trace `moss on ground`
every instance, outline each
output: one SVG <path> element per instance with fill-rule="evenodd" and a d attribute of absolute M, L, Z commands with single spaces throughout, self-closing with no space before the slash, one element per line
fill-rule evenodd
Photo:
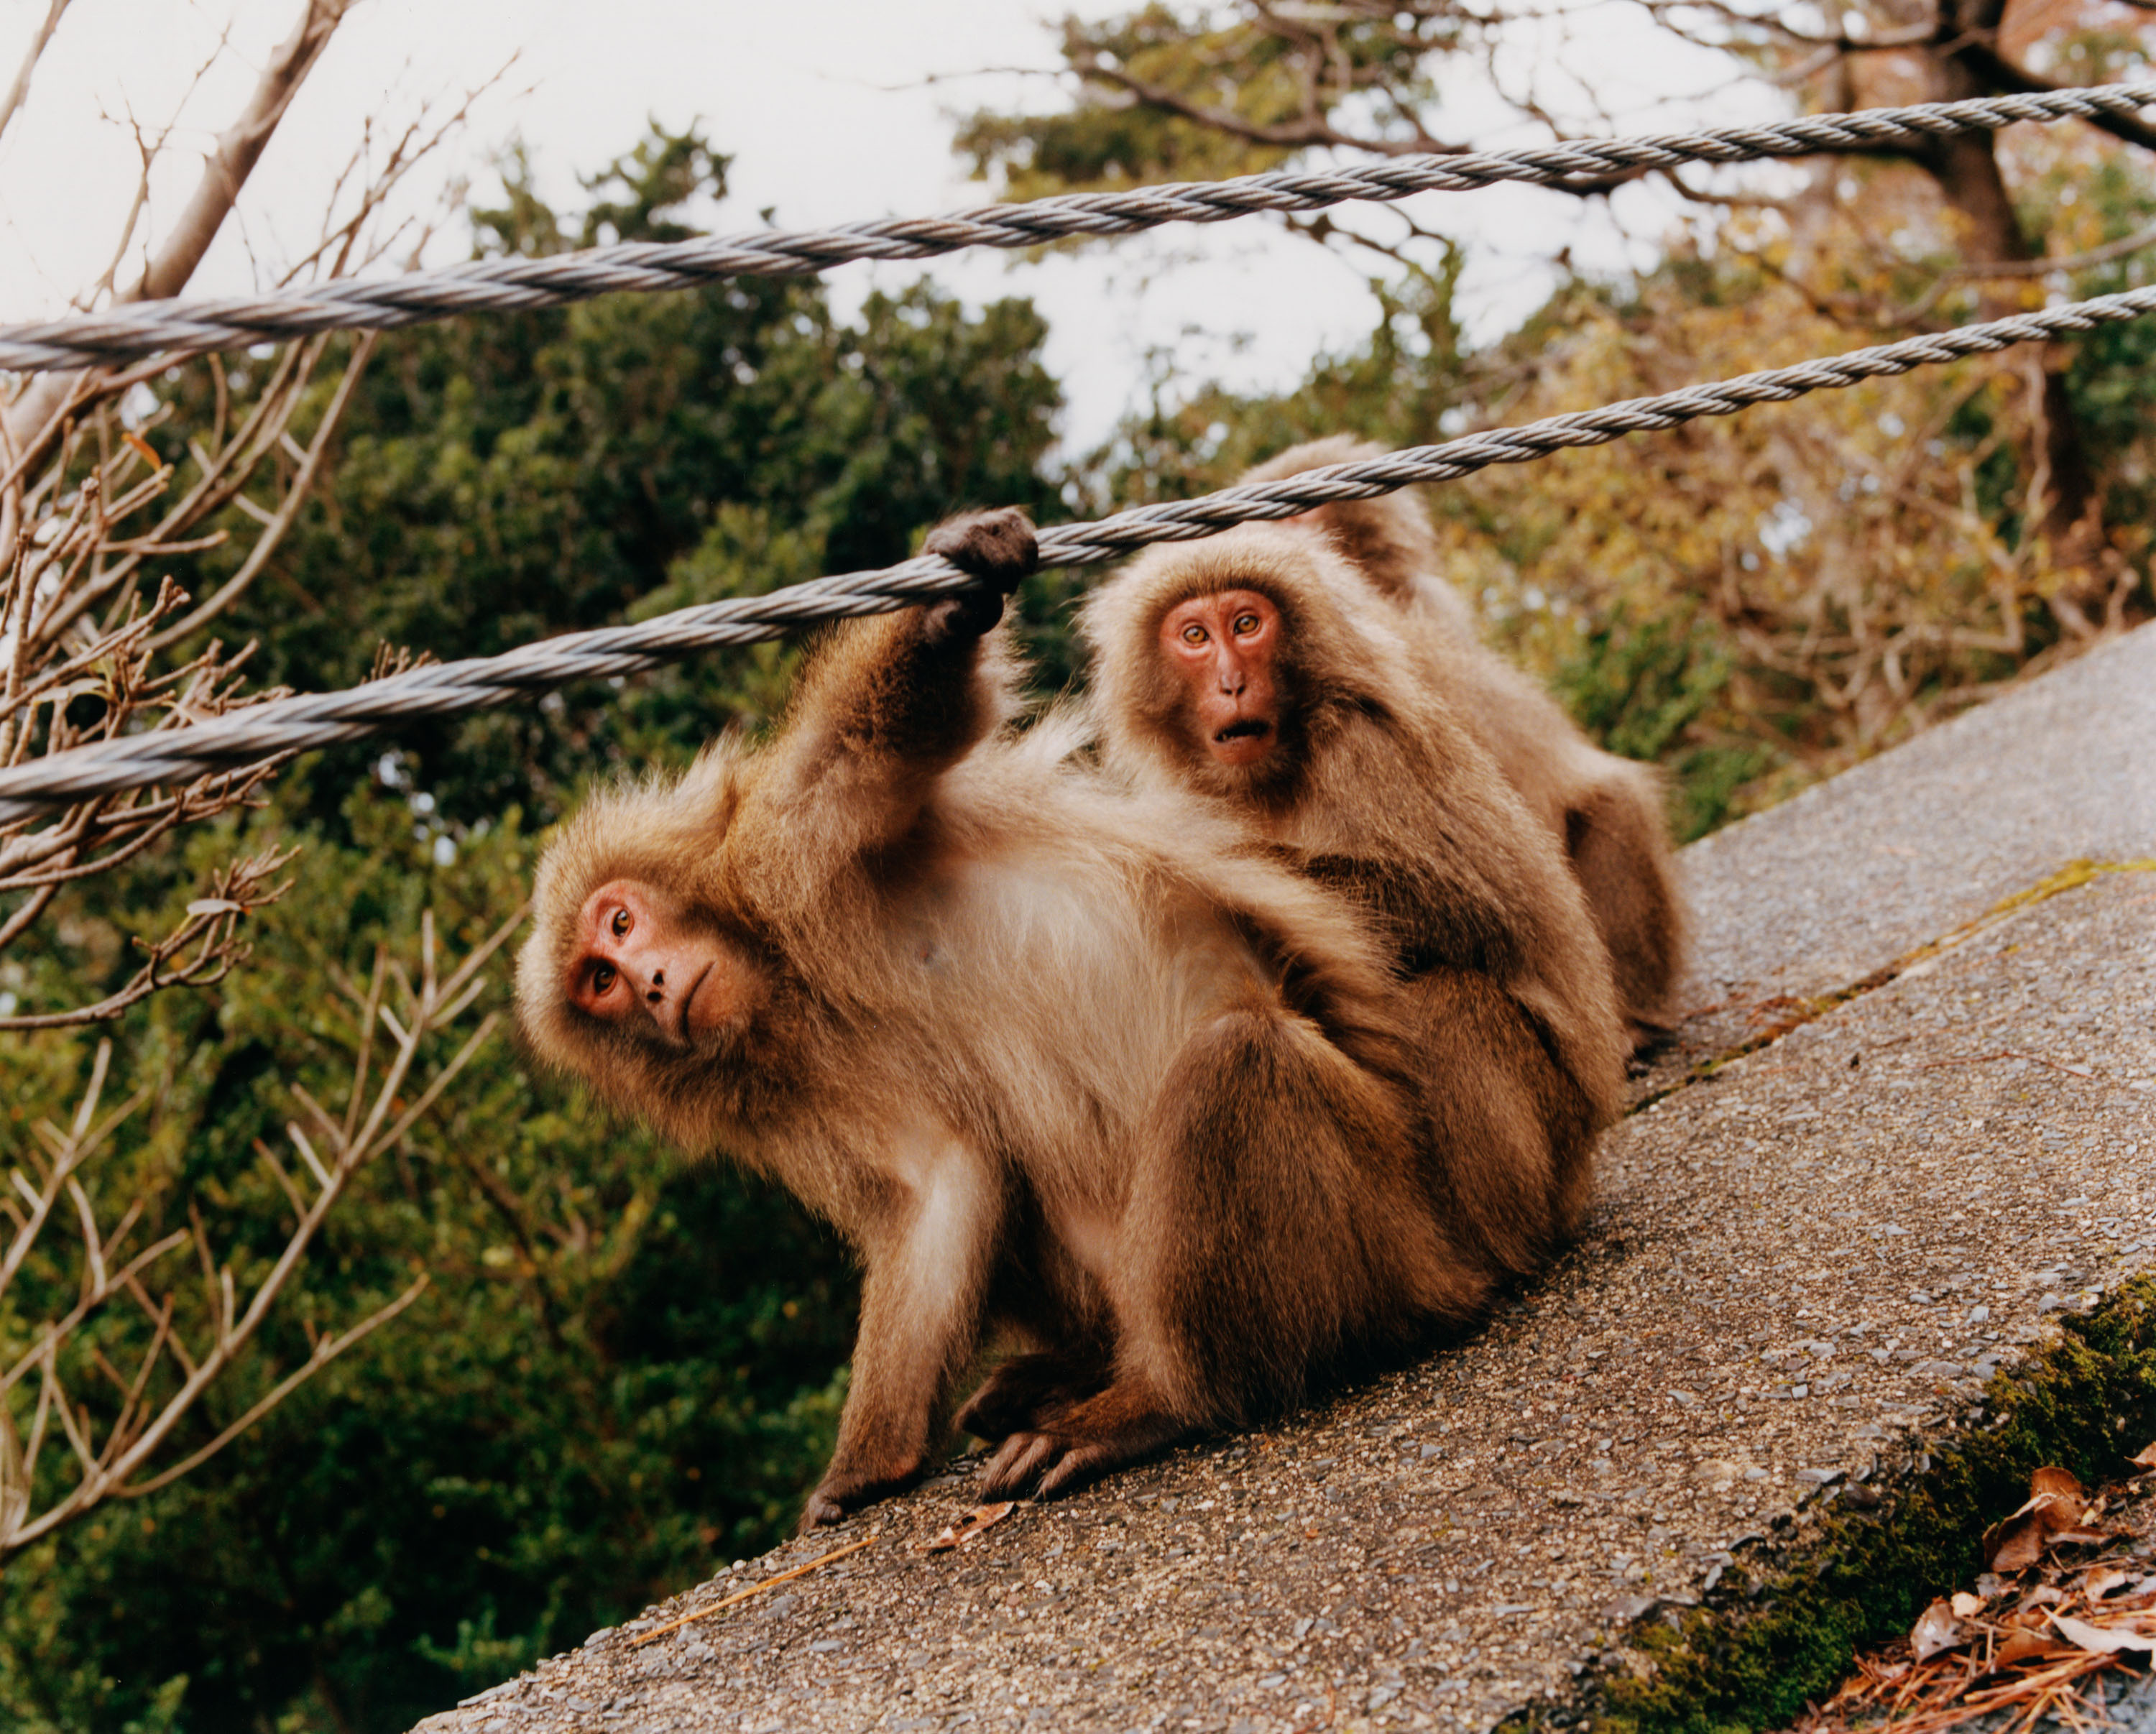
<path fill-rule="evenodd" d="M 1769 1572 L 1749 1580 L 1732 1567 L 1710 1607 L 1686 1613 L 1677 1625 L 1650 1623 L 1631 1634 L 1625 1657 L 1594 1684 L 1584 1706 L 1531 1718 L 1529 1725 L 1583 1724 L 1603 1734 L 1715 1734 L 1784 1726 L 1840 1684 L 1858 1646 L 1906 1632 L 1929 1600 L 1967 1584 L 1982 1567 L 1980 1538 L 1985 1528 L 2022 1504 L 2031 1470 L 2047 1464 L 2066 1467 L 2090 1486 L 2118 1478 L 2128 1455 L 2156 1436 L 2156 1277 L 2131 1281 L 2088 1315 L 2067 1316 L 2060 1342 L 1993 1381 L 1985 1395 L 1986 1422 L 1933 1449 L 1928 1469 L 1920 1460 L 1873 1480 L 1882 1492 L 1899 1479 L 1888 1506 L 1874 1514 L 1845 1510 L 1838 1501 Z"/>

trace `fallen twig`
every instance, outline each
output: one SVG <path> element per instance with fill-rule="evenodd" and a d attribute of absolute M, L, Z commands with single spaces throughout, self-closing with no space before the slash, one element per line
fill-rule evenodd
<path fill-rule="evenodd" d="M 775 1575 L 709 1606 L 687 1614 L 634 1639 L 629 1647 L 639 1647 L 756 1596 L 776 1586 L 803 1576 L 834 1561 L 868 1547 L 880 1537 L 880 1529 L 865 1537 L 830 1552 L 805 1563 Z"/>

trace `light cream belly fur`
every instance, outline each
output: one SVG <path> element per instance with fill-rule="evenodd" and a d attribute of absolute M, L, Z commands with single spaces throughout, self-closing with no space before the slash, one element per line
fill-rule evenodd
<path fill-rule="evenodd" d="M 1203 1024 L 1246 994 L 1262 973 L 1245 941 L 1207 907 L 1145 908 L 1122 876 L 1098 863 L 1009 859 L 963 864 L 928 887 L 906 935 L 927 1018 L 964 1028 L 982 1078 L 996 1080 L 998 1131 L 1012 1146 L 1003 1156 L 1024 1170 L 1060 1241 L 1092 1276 L 1104 1278 L 1116 1261 L 1132 1163 L 1137 1158 L 1169 1070 Z"/>

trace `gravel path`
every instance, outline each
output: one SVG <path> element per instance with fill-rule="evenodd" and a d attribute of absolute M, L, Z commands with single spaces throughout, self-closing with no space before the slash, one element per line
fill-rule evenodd
<path fill-rule="evenodd" d="M 1195 1729 L 1257 1734 L 1311 1726 L 1486 1727 L 1526 1705 L 1554 1700 L 1657 1603 L 1694 1601 L 1750 1547 L 1799 1530 L 1823 1500 L 1865 1504 L 1896 1474 L 1894 1442 L 1954 1425 L 1989 1376 L 2124 1275 L 2156 1263 L 2156 870 L 2058 875 L 2076 857 L 2123 864 L 2156 856 L 2156 628 L 2148 629 L 1690 850 L 1686 860 L 1701 916 L 1699 1013 L 1643 1095 L 1665 1091 L 1609 1136 L 1594 1218 L 1573 1254 L 1476 1333 L 1270 1429 L 1188 1449 L 1064 1501 L 1018 1509 L 958 1551 L 921 1550 L 973 1504 L 963 1470 L 704 1586 L 421 1727 L 428 1734 L 541 1734 L 552 1730 Z M 639 1644 L 660 1624 L 871 1533 L 872 1545 L 737 1607 Z M 1772 1036 L 1700 1082 L 1688 1065 Z M 2041 885 L 2055 891 L 1999 913 L 2000 901 Z"/>

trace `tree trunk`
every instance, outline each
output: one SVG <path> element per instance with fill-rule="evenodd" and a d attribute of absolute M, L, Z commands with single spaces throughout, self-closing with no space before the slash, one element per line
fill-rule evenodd
<path fill-rule="evenodd" d="M 2051 344 L 2043 351 L 2031 459 L 2039 477 L 2040 504 L 2030 531 L 2041 539 L 2057 582 L 2050 603 L 2061 626 L 2080 637 L 2093 634 L 2104 613 L 2113 575 L 2107 571 L 2101 500 L 2066 387 L 2067 351 Z M 2038 250 L 2020 225 L 1998 165 L 1995 134 L 1986 131 L 1935 140 L 1917 153 L 1948 203 L 1966 221 L 1972 263 L 2016 263 L 2038 257 Z M 1940 0 L 1935 45 L 1927 58 L 1930 100 L 1948 101 L 1995 95 L 1995 89 L 1954 54 L 1955 45 L 1975 39 L 1989 44 L 1996 37 L 2005 0 Z M 1985 290 L 1981 305 L 1984 317 L 1999 317 L 2019 310 L 2014 290 L 1994 286 Z"/>

